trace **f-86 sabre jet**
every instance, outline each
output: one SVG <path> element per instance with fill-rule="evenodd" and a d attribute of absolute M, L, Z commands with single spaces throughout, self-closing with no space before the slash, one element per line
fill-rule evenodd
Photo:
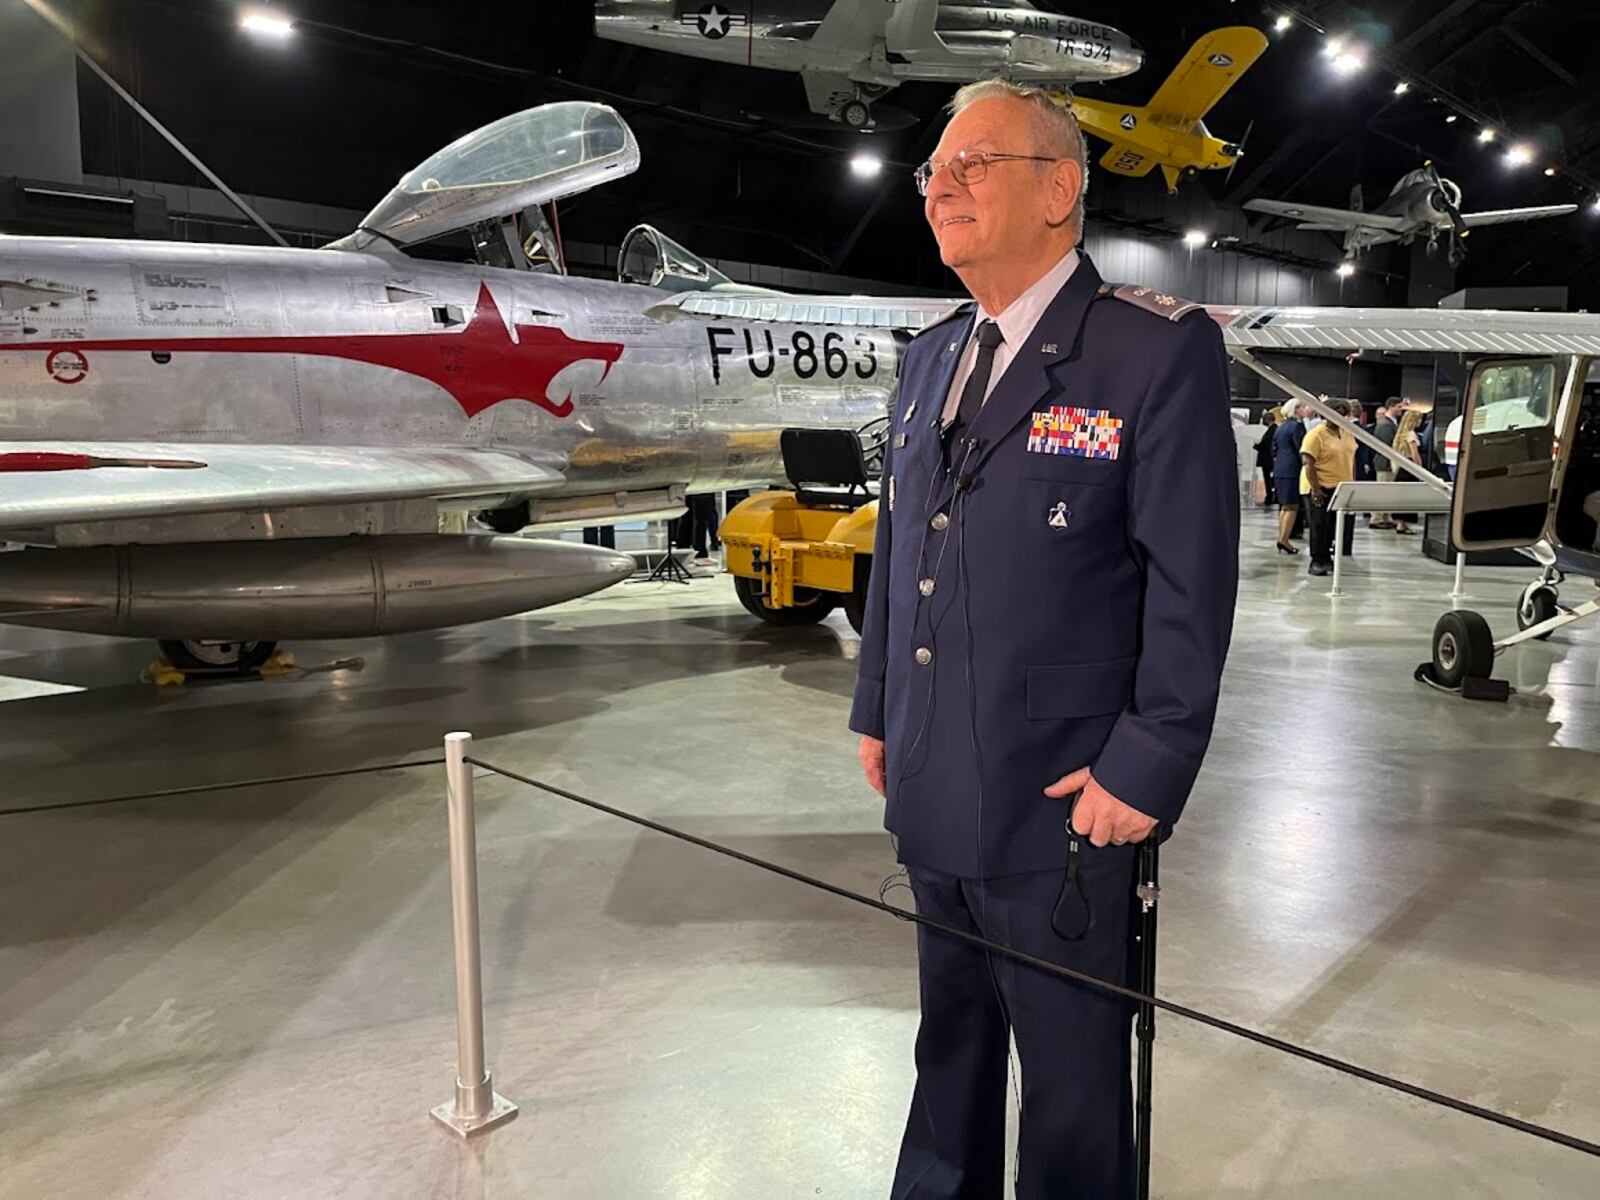
<path fill-rule="evenodd" d="M 787 296 L 742 288 L 647 225 L 624 240 L 617 283 L 561 274 L 558 247 L 538 207 L 635 170 L 641 155 L 632 131 L 610 107 L 574 101 L 526 110 L 466 135 L 407 174 L 351 235 L 321 250 L 0 236 L 0 544 L 0 622 L 157 639 L 178 667 L 262 663 L 278 639 L 368 636 L 478 621 L 584 596 L 631 573 L 630 557 L 557 540 L 441 533 L 441 512 L 476 512 L 499 531 L 603 524 L 681 512 L 685 493 L 751 486 L 782 477 L 779 436 L 785 426 L 858 428 L 885 415 L 896 380 L 901 332 L 948 308 L 948 302 Z M 706 294 L 742 301 L 737 318 L 695 313 L 691 301 Z M 442 244 L 454 240 L 467 261 L 436 261 Z"/>
<path fill-rule="evenodd" d="M 974 0 L 953 3 L 934 0 L 651 0 L 595 0 L 595 32 L 600 38 L 698 58 L 801 74 L 811 111 L 858 130 L 873 126 L 872 104 L 907 80 L 961 83 L 993 76 L 1062 87 L 1126 76 L 1142 66 L 1144 52 L 1127 34 L 1104 23 L 1041 10 L 1028 0 Z"/>

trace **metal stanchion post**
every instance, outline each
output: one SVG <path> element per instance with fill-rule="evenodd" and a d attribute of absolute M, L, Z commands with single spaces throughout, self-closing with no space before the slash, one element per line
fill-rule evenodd
<path fill-rule="evenodd" d="M 454 942 L 458 1051 L 457 1076 L 454 1099 L 431 1110 L 432 1117 L 464 1139 L 515 1117 L 518 1107 L 493 1091 L 490 1073 L 485 1062 L 473 780 L 470 765 L 464 760 L 472 742 L 469 732 L 449 733 L 445 739 L 453 934 Z"/>
<path fill-rule="evenodd" d="M 1464 574 L 1467 558 L 1466 551 L 1457 551 L 1457 556 L 1453 588 L 1450 594 L 1450 599 L 1458 599 L 1465 596 L 1464 583 Z"/>
<path fill-rule="evenodd" d="M 1153 1080 L 1153 1051 L 1155 1036 L 1155 1010 L 1153 1005 L 1141 1001 L 1136 1009 L 1136 1035 L 1138 1046 L 1137 1084 L 1135 1108 L 1136 1194 L 1138 1200 L 1148 1200 L 1150 1193 L 1151 1143 Z M 1137 934 L 1139 957 L 1139 990 L 1147 996 L 1155 993 L 1159 850 L 1160 826 L 1139 845 L 1137 861 L 1138 875 L 1136 893 L 1139 903 Z"/>
<path fill-rule="evenodd" d="M 1331 591 L 1327 594 L 1331 597 L 1339 597 L 1343 595 L 1341 584 L 1342 578 L 1342 550 L 1347 518 L 1345 509 L 1339 509 L 1335 516 L 1336 528 L 1334 537 L 1333 556 L 1334 560 Z"/>

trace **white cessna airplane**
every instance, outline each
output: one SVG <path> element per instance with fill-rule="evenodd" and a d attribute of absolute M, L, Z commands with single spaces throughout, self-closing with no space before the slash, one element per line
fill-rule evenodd
<path fill-rule="evenodd" d="M 1309 404 L 1410 475 L 1452 495 L 1451 542 L 1459 550 L 1517 549 L 1539 562 L 1542 573 L 1522 591 L 1516 615 L 1519 632 L 1496 641 L 1480 614 L 1463 609 L 1442 614 L 1434 629 L 1430 681 L 1450 689 L 1490 677 L 1496 655 L 1523 641 L 1546 638 L 1555 630 L 1600 611 L 1600 600 L 1590 599 L 1571 607 L 1560 604 L 1557 587 L 1570 575 L 1600 582 L 1600 315 L 1502 311 L 1423 309 L 1249 308 L 1210 306 L 1208 310 L 1222 327 L 1230 355 L 1296 399 Z M 1448 353 L 1474 358 L 1463 412 L 1455 483 L 1452 487 L 1350 423 L 1309 392 L 1254 358 L 1256 349 Z"/>

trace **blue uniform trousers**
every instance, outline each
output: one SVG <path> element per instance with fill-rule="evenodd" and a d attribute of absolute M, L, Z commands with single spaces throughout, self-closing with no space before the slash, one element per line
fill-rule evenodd
<path fill-rule="evenodd" d="M 1016 1193 L 1018 1200 L 1126 1200 L 1134 1194 L 1130 1003 L 981 949 L 934 930 L 918 927 L 921 1022 L 916 1043 L 917 1082 L 893 1187 L 892 1200 L 1000 1200 L 1003 1194 L 1010 1035 L 1014 1033 L 1020 1060 L 1020 1112 Z M 1052 927 L 1066 869 L 1001 876 L 982 881 L 911 866 L 907 870 L 919 913 L 1038 957 L 1120 984 L 1131 979 L 1135 846 L 1097 848 L 1081 842 L 1079 873 L 1095 922 L 1082 940 L 1066 941 Z M 1058 924 L 1070 933 L 1082 926 L 1082 902 L 1072 893 Z"/>

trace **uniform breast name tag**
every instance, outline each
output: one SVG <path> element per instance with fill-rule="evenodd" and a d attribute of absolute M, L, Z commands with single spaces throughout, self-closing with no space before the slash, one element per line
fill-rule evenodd
<path fill-rule="evenodd" d="M 1034 412 L 1026 449 L 1030 452 L 1113 460 L 1119 457 L 1123 420 L 1112 415 L 1110 411 L 1068 406 L 1054 406 L 1048 409 Z"/>

